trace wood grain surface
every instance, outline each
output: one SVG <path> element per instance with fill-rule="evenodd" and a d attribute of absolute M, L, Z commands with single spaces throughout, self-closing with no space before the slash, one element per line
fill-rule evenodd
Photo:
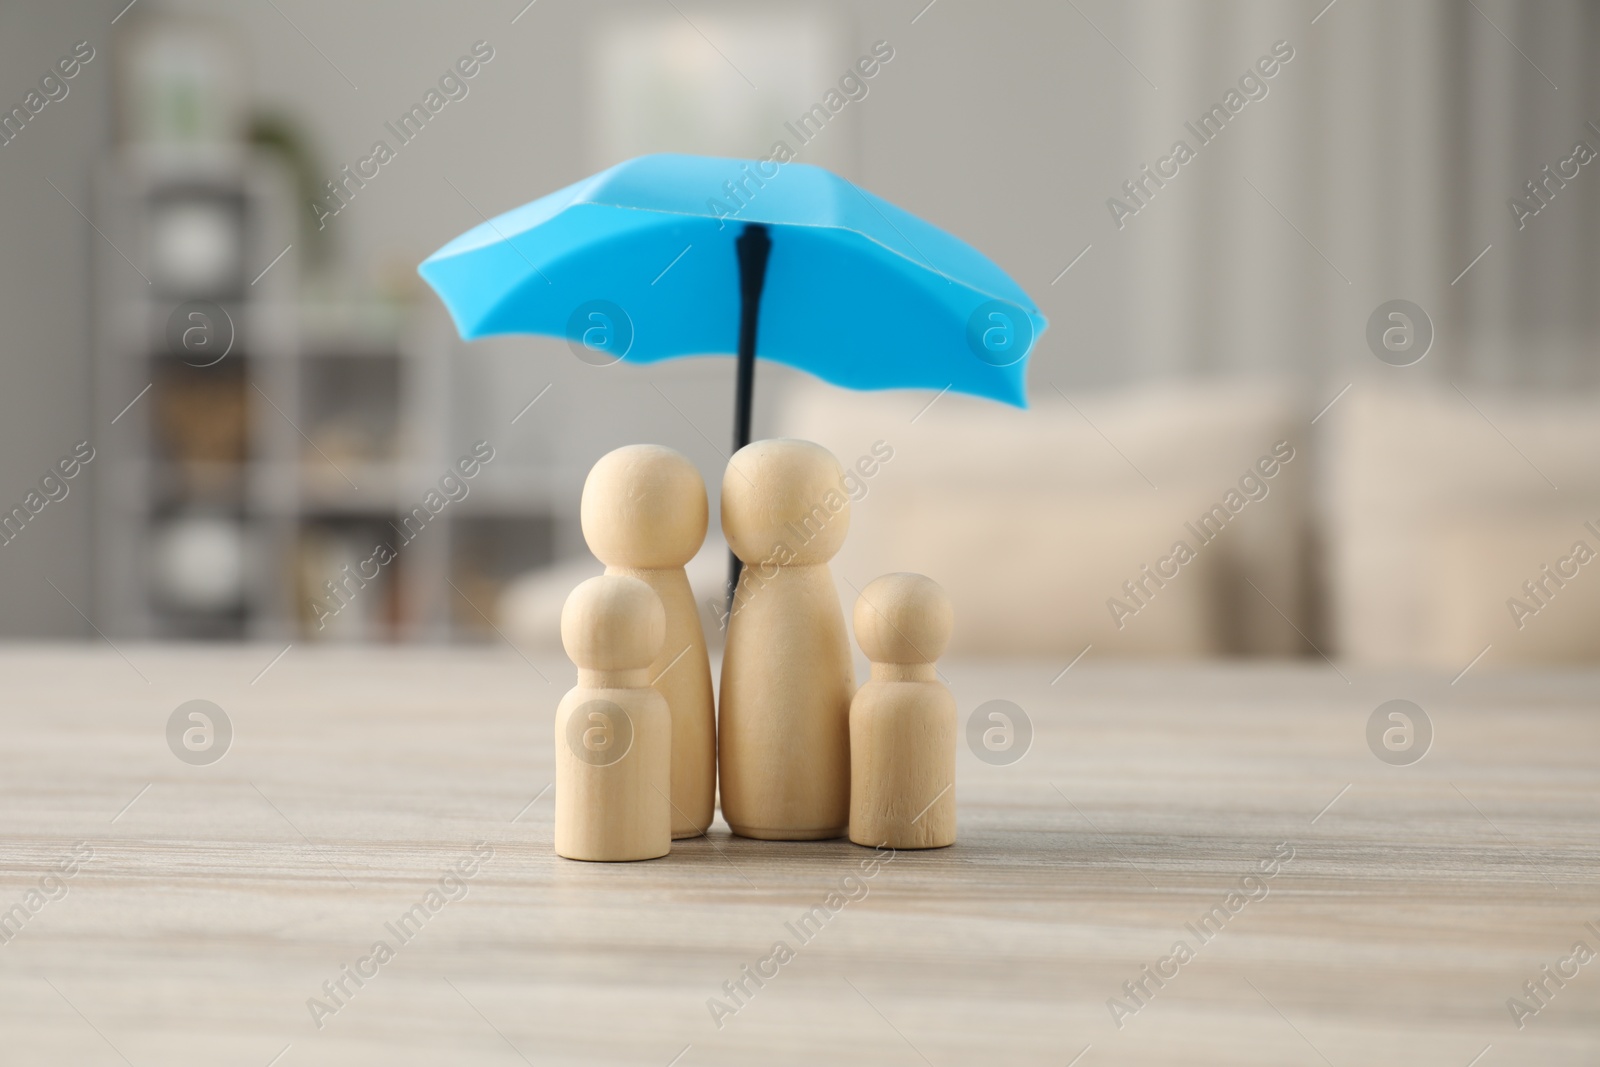
<path fill-rule="evenodd" d="M 945 662 L 963 726 L 983 702 L 1010 699 L 1027 712 L 1036 734 L 1019 762 L 991 766 L 959 746 L 957 845 L 885 859 L 845 842 L 773 843 L 731 838 L 722 822 L 660 861 L 609 866 L 562 861 L 551 853 L 551 713 L 575 674 L 564 660 L 497 650 L 358 650 L 235 648 L 90 647 L 10 646 L 2 651 L 0 911 L 20 905 L 25 918 L 0 948 L 0 1063 L 97 1065 L 722 1064 L 1225 1064 L 1590 1065 L 1600 1062 L 1600 960 L 1587 963 L 1518 1028 L 1506 1004 L 1581 941 L 1600 952 L 1600 799 L 1600 673 L 1509 674 L 1342 676 L 1327 665 L 1132 666 Z M 1373 708 L 1400 696 L 1424 707 L 1436 732 L 1428 756 L 1411 766 L 1387 766 L 1370 752 L 1364 732 Z M 209 767 L 182 763 L 167 746 L 168 716 L 190 699 L 214 700 L 232 721 L 231 750 Z M 1118 1026 L 1107 1003 L 1181 941 L 1193 955 Z M 350 965 L 371 972 L 334 1010 L 323 989 Z M 1294 853 L 1270 878 L 1244 883 L 1284 842 Z M 1189 927 L 1221 905 L 1220 931 L 1203 941 Z M 753 993 L 735 1004 L 722 984 L 742 980 Z M 61 879 L 79 841 L 93 856 Z M 758 988 L 742 968 L 771 973 Z"/>

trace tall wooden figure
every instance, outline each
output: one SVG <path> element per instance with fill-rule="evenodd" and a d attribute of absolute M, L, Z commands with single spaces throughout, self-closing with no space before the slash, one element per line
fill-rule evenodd
<path fill-rule="evenodd" d="M 723 477 L 721 521 L 730 547 L 744 564 L 730 610 L 720 694 L 719 755 L 723 815 L 735 835 L 772 840 L 813 840 L 844 836 L 848 826 L 850 781 L 848 717 L 855 676 L 841 608 L 828 563 L 842 545 L 849 526 L 849 502 L 838 461 L 822 446 L 799 440 L 766 440 L 749 444 L 734 454 Z"/>
<path fill-rule="evenodd" d="M 562 643 L 578 670 L 577 684 L 559 703 L 555 718 L 556 795 L 554 844 L 557 854 L 572 859 L 600 861 L 642 860 L 664 856 L 671 850 L 670 787 L 671 725 L 667 703 L 649 684 L 649 666 L 662 648 L 666 617 L 659 598 L 644 581 L 624 576 L 598 576 L 579 585 L 567 599 L 561 618 Z"/>
<path fill-rule="evenodd" d="M 920 574 L 898 573 L 877 578 L 863 590 L 854 608 L 853 619 L 857 641 L 871 662 L 871 677 L 854 696 L 850 713 L 852 782 L 849 837 L 856 844 L 904 849 L 938 848 L 952 844 L 956 836 L 955 775 L 957 712 L 954 696 L 939 680 L 933 663 L 947 647 L 952 631 L 953 607 L 941 586 Z"/>
<path fill-rule="evenodd" d="M 704 543 L 708 522 L 707 490 L 697 468 L 682 454 L 662 446 L 644 444 L 620 448 L 599 459 L 586 480 L 580 505 L 581 526 L 588 546 L 610 574 L 642 579 L 658 594 L 665 610 L 666 639 L 650 668 L 651 685 L 667 700 L 672 722 L 671 771 L 672 835 L 675 839 L 701 835 L 712 822 L 716 782 L 716 734 L 714 701 L 707 645 L 684 567 Z"/>

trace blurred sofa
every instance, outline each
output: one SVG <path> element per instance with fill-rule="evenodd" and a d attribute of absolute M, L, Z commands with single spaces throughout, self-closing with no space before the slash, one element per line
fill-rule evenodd
<path fill-rule="evenodd" d="M 901 569 L 927 573 L 947 587 L 957 610 L 951 654 L 1070 660 L 1088 647 L 1096 657 L 1329 656 L 1352 665 L 1462 668 L 1488 646 L 1483 665 L 1600 661 L 1600 560 L 1576 562 L 1577 542 L 1600 551 L 1600 496 L 1600 412 L 1590 400 L 1519 397 L 1449 386 L 1410 390 L 1362 379 L 1313 425 L 1316 407 L 1294 389 L 1257 384 L 1166 385 L 1066 393 L 1036 381 L 1034 405 L 1025 412 L 953 394 L 846 392 L 797 376 L 787 380 L 767 433 L 818 440 L 840 459 L 853 500 L 850 533 L 833 567 L 846 616 L 859 590 L 879 574 Z M 504 626 L 520 643 L 555 646 L 560 605 L 571 587 L 601 567 L 587 557 L 519 580 L 502 599 Z M 721 644 L 718 614 L 726 557 L 714 507 L 708 544 L 689 568 L 711 644 Z M 1192 551 L 1184 563 L 1173 560 L 1180 541 Z"/>

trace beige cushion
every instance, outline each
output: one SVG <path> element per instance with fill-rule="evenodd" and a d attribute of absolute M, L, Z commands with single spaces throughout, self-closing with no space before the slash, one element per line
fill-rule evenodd
<path fill-rule="evenodd" d="M 1600 540 L 1582 527 L 1586 518 L 1600 520 L 1600 507 L 1584 510 L 1600 488 L 1600 409 L 1593 402 L 1499 395 L 1485 388 L 1400 391 L 1361 381 L 1326 419 L 1330 460 L 1328 537 L 1335 644 L 1358 664 L 1429 664 L 1457 672 L 1489 644 L 1482 666 L 1600 659 L 1600 560 L 1585 567 L 1549 600 L 1551 605 L 1518 629 L 1506 604 L 1547 563 L 1553 566 L 1580 538 L 1600 552 Z"/>
<path fill-rule="evenodd" d="M 1277 389 L 1228 387 L 1164 388 L 1072 395 L 1071 403 L 1049 388 L 1028 412 L 948 393 L 919 415 L 934 393 L 853 394 L 809 383 L 789 390 L 774 433 L 820 441 L 849 468 L 881 442 L 894 456 L 863 482 L 865 495 L 852 509 L 851 533 L 835 564 L 838 576 L 858 589 L 881 573 L 914 569 L 944 584 L 957 607 L 952 652 L 1071 658 L 1092 642 L 1096 654 L 1194 657 L 1228 652 L 1275 653 L 1306 651 L 1303 639 L 1244 579 L 1249 578 L 1304 630 L 1304 521 L 1308 457 L 1289 417 L 1296 410 Z M 1202 546 L 1184 526 L 1216 504 L 1275 442 L 1291 438 L 1297 453 L 1268 484 L 1268 496 L 1247 505 L 1214 542 Z M 1119 628 L 1106 604 L 1146 564 L 1155 565 L 1181 537 L 1197 549 L 1196 557 Z"/>
<path fill-rule="evenodd" d="M 1600 537 L 1552 509 L 1521 515 L 1459 515 L 1434 527 L 1437 546 L 1423 572 L 1433 613 L 1423 630 L 1424 659 L 1449 667 L 1462 667 L 1483 648 L 1492 645 L 1482 665 L 1600 661 Z M 1580 541 L 1588 547 L 1579 553 L 1592 557 L 1583 565 L 1574 556 L 1574 547 Z M 1536 581 L 1536 599 L 1523 589 L 1527 581 Z M 1513 612 L 1509 603 L 1514 599 L 1526 609 Z M 1547 564 L 1555 577 L 1547 577 L 1540 569 Z M 1577 574 L 1568 579 L 1558 569 Z"/>

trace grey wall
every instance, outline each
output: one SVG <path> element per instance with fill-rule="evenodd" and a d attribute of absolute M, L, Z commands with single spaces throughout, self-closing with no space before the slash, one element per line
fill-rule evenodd
<path fill-rule="evenodd" d="M 97 55 L 67 84 L 67 96 L 46 105 L 0 153 L 0 437 L 0 511 L 22 504 L 27 493 L 76 442 L 87 439 L 98 449 L 106 446 L 107 428 L 90 427 L 88 294 L 91 242 L 100 240 L 74 208 L 91 211 L 90 166 L 108 137 L 111 17 L 104 4 L 56 0 L 0 6 L 0 107 L 21 107 L 27 94 L 78 41 L 89 40 Z M 66 498 L 47 505 L 0 554 L 0 636 L 85 635 L 93 633 L 61 594 L 89 611 L 91 495 L 85 474 L 72 481 Z"/>

